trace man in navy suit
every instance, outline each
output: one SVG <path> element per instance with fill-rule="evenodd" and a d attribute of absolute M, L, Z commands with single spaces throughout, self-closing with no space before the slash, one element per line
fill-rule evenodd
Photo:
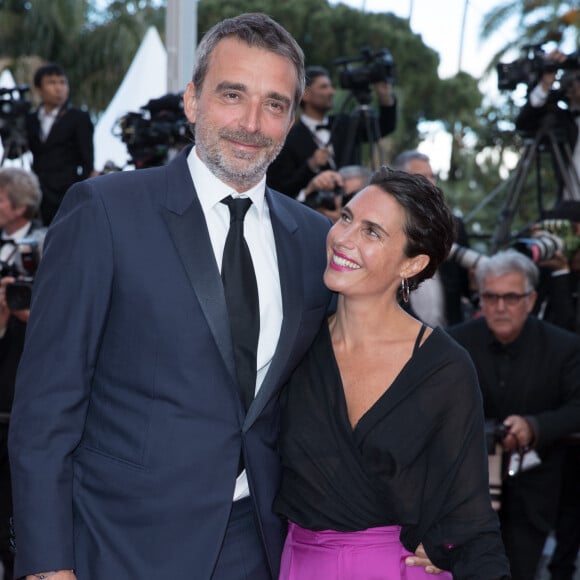
<path fill-rule="evenodd" d="M 87 178 L 93 174 L 94 153 L 93 140 L 93 125 L 89 115 L 86 111 L 73 107 L 69 100 L 69 84 L 64 71 L 58 64 L 50 63 L 39 68 L 34 75 L 34 87 L 41 101 L 39 108 L 27 115 L 27 129 L 29 148 L 33 155 L 33 169 L 40 181 L 43 195 L 40 211 L 45 227 L 51 223 L 68 188 L 76 182 Z"/>
<path fill-rule="evenodd" d="M 44 256 L 36 280 L 25 349 L 18 374 L 9 441 L 14 490 L 16 554 L 16 576 L 56 580 L 261 579 L 277 578 L 284 531 L 282 523 L 271 511 L 278 484 L 280 463 L 277 450 L 279 390 L 314 338 L 327 310 L 330 294 L 322 282 L 328 219 L 264 185 L 266 169 L 283 145 L 303 89 L 303 54 L 286 30 L 264 15 L 252 14 L 225 20 L 214 27 L 200 44 L 193 80 L 184 93 L 184 108 L 189 121 L 195 124 L 195 145 L 164 167 L 112 174 L 75 184 L 66 196 L 47 236 Z M 250 197 L 244 232 L 258 280 L 260 320 L 255 397 L 246 413 L 237 382 L 229 318 L 219 268 L 229 225 L 229 209 L 219 201 L 228 195 Z M 245 468 L 238 474 L 241 454 Z"/>

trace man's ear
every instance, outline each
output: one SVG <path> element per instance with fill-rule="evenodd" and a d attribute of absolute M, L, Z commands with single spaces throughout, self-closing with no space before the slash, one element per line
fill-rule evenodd
<path fill-rule="evenodd" d="M 195 85 L 191 82 L 189 82 L 186 87 L 183 97 L 184 111 L 186 117 L 191 124 L 195 123 L 196 117 L 196 107 L 197 97 Z"/>

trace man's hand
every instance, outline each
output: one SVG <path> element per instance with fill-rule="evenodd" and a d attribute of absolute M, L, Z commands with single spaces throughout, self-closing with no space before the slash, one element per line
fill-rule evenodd
<path fill-rule="evenodd" d="M 46 578 L 46 580 L 76 580 L 76 576 L 73 570 L 61 570 L 59 571 L 51 571 L 41 572 L 34 574 L 26 576 L 24 580 L 39 580 L 39 578 Z"/>
<path fill-rule="evenodd" d="M 543 89 L 547 92 L 551 89 L 556 77 L 557 73 L 557 69 L 555 70 L 550 70 L 543 73 L 540 83 Z M 557 63 L 561 63 L 567 58 L 565 54 L 557 50 L 553 50 L 544 57 L 546 61 Z"/>
<path fill-rule="evenodd" d="M 431 574 L 439 574 L 443 571 L 436 567 L 429 559 L 426 553 L 422 544 L 419 544 L 414 554 L 416 555 L 407 557 L 405 561 L 405 564 L 410 567 L 424 567 L 426 573 Z"/>
<path fill-rule="evenodd" d="M 318 191 L 333 191 L 337 185 L 343 187 L 343 180 L 341 176 L 338 172 L 331 170 L 326 170 L 321 172 L 310 180 L 304 191 L 307 196 Z"/>
<path fill-rule="evenodd" d="M 312 156 L 308 159 L 307 163 L 312 172 L 316 172 L 327 165 L 331 153 L 329 148 L 323 147 L 325 148 L 319 148 L 315 150 Z"/>
<path fill-rule="evenodd" d="M 380 106 L 390 106 L 394 105 L 395 101 L 392 84 L 385 81 L 374 83 L 373 87 L 377 96 Z"/>
<path fill-rule="evenodd" d="M 7 305 L 5 292 L 6 286 L 14 282 L 16 280 L 12 277 L 5 277 L 0 279 L 0 330 L 5 329 L 8 323 L 11 313 Z"/>
<path fill-rule="evenodd" d="M 510 415 L 505 419 L 503 423 L 507 428 L 507 432 L 503 440 L 503 445 L 504 449 L 509 450 L 530 446 L 534 437 L 534 432 L 529 422 L 524 418 L 518 415 Z"/>
<path fill-rule="evenodd" d="M 554 255 L 548 260 L 539 261 L 537 265 L 541 268 L 545 268 L 554 271 L 561 271 L 570 270 L 569 264 L 567 259 L 562 252 L 559 250 L 554 253 Z"/>
<path fill-rule="evenodd" d="M 6 301 L 6 286 L 15 282 L 15 278 L 11 277 L 5 277 L 0 280 L 0 330 L 5 329 L 8 323 L 10 316 L 14 316 L 24 323 L 28 322 L 30 312 L 28 309 L 15 311 L 10 311 Z"/>

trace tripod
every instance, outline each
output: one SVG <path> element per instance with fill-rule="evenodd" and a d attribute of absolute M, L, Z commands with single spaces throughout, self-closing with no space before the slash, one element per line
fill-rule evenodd
<path fill-rule="evenodd" d="M 343 167 L 350 164 L 355 157 L 361 164 L 361 158 L 360 149 L 362 142 L 361 135 L 365 135 L 369 144 L 370 150 L 371 168 L 376 170 L 377 166 L 376 160 L 378 156 L 378 166 L 384 165 L 384 153 L 380 144 L 380 131 L 377 116 L 370 105 L 371 99 L 370 91 L 365 90 L 351 93 L 357 100 L 359 104 L 353 111 L 350 116 L 348 129 L 339 167 Z M 360 150 L 354 155 L 358 148 Z"/>
<path fill-rule="evenodd" d="M 511 177 L 511 186 L 505 203 L 499 215 L 497 224 L 491 239 L 490 249 L 493 254 L 510 239 L 510 227 L 519 204 L 522 193 L 525 187 L 534 161 L 536 169 L 536 187 L 538 210 L 541 216 L 543 195 L 541 179 L 541 164 L 540 155 L 544 150 L 550 151 L 554 173 L 561 177 L 565 190 L 575 199 L 580 199 L 580 180 L 572 162 L 572 154 L 569 144 L 558 136 L 551 117 L 547 116 L 532 140 L 527 143 L 523 153 Z"/>

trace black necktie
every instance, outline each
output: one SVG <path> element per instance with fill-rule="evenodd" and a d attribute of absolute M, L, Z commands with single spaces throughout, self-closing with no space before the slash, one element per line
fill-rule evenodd
<path fill-rule="evenodd" d="M 221 273 L 232 334 L 236 370 L 246 411 L 254 398 L 256 382 L 256 372 L 257 368 L 256 357 L 260 326 L 258 290 L 256 278 L 250 252 L 243 234 L 243 219 L 252 202 L 249 198 L 234 198 L 230 196 L 222 200 L 230 209 L 230 226 L 225 243 Z"/>

